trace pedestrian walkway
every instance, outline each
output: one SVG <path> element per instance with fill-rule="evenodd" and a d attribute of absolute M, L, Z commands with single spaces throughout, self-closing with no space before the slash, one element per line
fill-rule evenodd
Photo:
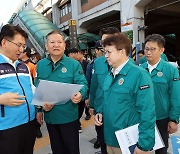
<path fill-rule="evenodd" d="M 81 133 L 80 134 L 80 153 L 83 154 L 98 154 L 100 150 L 101 149 L 94 149 L 94 143 L 96 140 L 96 134 L 94 126 L 94 119 L 92 116 L 90 120 L 87 120 L 89 121 L 84 120 L 85 116 L 83 116 L 81 121 L 82 125 L 83 132 Z M 41 128 L 43 136 L 42 138 L 36 140 L 35 146 L 34 149 L 34 154 L 52 154 L 52 150 L 51 152 L 49 137 L 45 124 L 41 127 Z"/>
<path fill-rule="evenodd" d="M 92 116 L 90 120 L 87 121 L 83 119 L 86 117 L 83 114 L 82 121 L 81 119 L 83 131 L 84 132 L 80 133 L 80 153 L 83 154 L 100 154 L 100 149 L 94 149 L 94 143 L 96 140 L 96 134 L 94 126 L 94 119 Z M 35 146 L 34 149 L 34 154 L 52 154 L 52 150 L 51 152 L 49 137 L 45 124 L 41 127 L 41 128 L 43 136 L 42 138 L 36 140 Z M 180 136 L 180 127 L 179 125 L 179 129 L 177 133 L 176 133 L 172 135 L 179 136 Z M 168 148 L 169 154 L 172 154 L 171 143 L 168 145 L 170 145 L 169 150 Z M 154 152 L 151 153 L 154 154 Z"/>

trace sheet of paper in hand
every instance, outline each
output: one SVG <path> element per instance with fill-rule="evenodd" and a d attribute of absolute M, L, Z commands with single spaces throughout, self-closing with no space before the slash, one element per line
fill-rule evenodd
<path fill-rule="evenodd" d="M 116 136 L 117 139 L 120 146 L 121 150 L 123 154 L 133 154 L 138 140 L 138 125 L 140 124 L 137 124 L 129 127 L 115 132 Z M 156 150 L 161 148 L 164 147 L 164 144 L 157 128 L 156 126 L 155 128 L 155 147 L 154 145 L 153 150 Z"/>
<path fill-rule="evenodd" d="M 65 104 L 66 103 L 70 100 L 72 95 L 78 92 L 83 86 L 84 85 L 72 84 L 57 82 L 42 80 L 40 80 L 40 81 L 37 88 L 36 88 L 32 102 L 32 104 L 42 106 L 44 103 L 45 102 L 51 103 L 57 105 Z"/>

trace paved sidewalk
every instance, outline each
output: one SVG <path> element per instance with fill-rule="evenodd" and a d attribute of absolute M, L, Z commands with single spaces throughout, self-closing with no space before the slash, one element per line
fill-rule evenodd
<path fill-rule="evenodd" d="M 100 149 L 94 149 L 93 144 L 94 143 L 96 138 L 96 134 L 93 121 L 93 118 L 90 118 L 92 119 L 88 121 L 82 120 L 83 131 L 84 132 L 80 133 L 80 153 L 83 154 L 100 154 Z M 34 154 L 52 154 L 52 153 L 49 142 L 49 138 L 47 130 L 45 125 L 43 125 L 41 129 L 43 134 L 43 137 L 41 139 L 37 139 L 36 141 Z M 168 145 L 170 145 L 169 150 L 168 148 L 169 154 L 172 154 L 171 143 Z M 180 127 L 178 131 L 178 132 L 172 135 L 179 136 L 180 136 Z M 84 119 L 84 117 L 81 118 Z M 151 153 L 154 154 L 154 152 Z"/>
<path fill-rule="evenodd" d="M 90 118 L 92 119 L 88 121 L 82 120 L 83 133 L 79 133 L 80 137 L 80 153 L 83 154 L 98 154 L 100 150 L 100 148 L 98 149 L 94 149 L 93 144 L 96 140 L 96 134 L 94 126 L 93 117 Z M 47 130 L 45 125 L 44 124 L 41 128 L 43 136 L 42 138 L 36 140 L 36 141 L 35 147 L 34 154 L 52 154 L 52 153 L 49 142 L 49 138 Z M 84 119 L 84 118 L 85 117 L 81 118 Z"/>

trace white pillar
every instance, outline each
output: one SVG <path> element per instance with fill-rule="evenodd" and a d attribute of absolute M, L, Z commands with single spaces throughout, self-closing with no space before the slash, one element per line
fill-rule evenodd
<path fill-rule="evenodd" d="M 141 5 L 137 5 L 137 3 L 141 3 L 139 2 L 144 0 L 121 0 L 121 24 L 124 24 L 128 22 L 132 22 L 133 38 L 133 46 L 135 46 L 135 45 L 138 41 L 143 42 L 144 42 L 144 38 L 145 34 L 143 30 L 142 30 L 138 32 L 138 27 L 141 26 L 141 27 L 144 26 L 144 8 L 145 4 L 140 6 Z M 139 36 L 139 41 L 138 38 L 138 34 Z"/>
<path fill-rule="evenodd" d="M 80 27 L 79 26 L 79 13 L 80 15 L 82 11 L 81 10 L 81 0 L 73 0 L 71 1 L 72 15 L 72 20 L 76 20 L 77 34 L 79 34 L 87 32 L 87 30 Z"/>
<path fill-rule="evenodd" d="M 145 32 L 142 28 L 142 30 L 138 30 L 138 27 L 142 27 L 145 26 L 144 23 L 144 8 L 142 7 L 138 7 L 134 6 L 134 17 L 132 18 L 133 26 L 133 44 L 134 46 L 136 42 L 142 42 L 140 43 L 144 42 Z"/>

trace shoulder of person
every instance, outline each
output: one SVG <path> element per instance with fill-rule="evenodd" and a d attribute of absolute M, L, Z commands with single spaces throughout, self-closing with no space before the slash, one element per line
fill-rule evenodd
<path fill-rule="evenodd" d="M 141 66 L 136 65 L 130 61 L 127 63 L 127 64 L 131 66 L 131 69 L 135 69 L 135 71 L 144 71 L 144 68 L 140 67 Z"/>
<path fill-rule="evenodd" d="M 42 59 L 39 61 L 38 60 L 37 66 L 47 64 L 51 61 L 47 58 L 44 58 Z"/>
<path fill-rule="evenodd" d="M 139 65 L 139 66 L 143 68 L 145 68 L 147 66 L 147 62 L 145 62 Z"/>
<path fill-rule="evenodd" d="M 166 69 L 167 73 L 171 73 L 174 74 L 174 72 L 178 72 L 178 68 L 169 63 L 169 62 L 162 60 L 163 66 L 165 71 Z"/>
<path fill-rule="evenodd" d="M 33 66 L 34 66 L 36 65 L 32 62 L 30 61 L 26 64 Z"/>
<path fill-rule="evenodd" d="M 24 61 L 18 60 L 21 65 L 26 66 L 28 65 L 23 62 Z"/>
<path fill-rule="evenodd" d="M 145 56 L 144 55 L 141 59 L 140 57 L 140 64 L 142 64 L 146 62 L 147 60 Z"/>
<path fill-rule="evenodd" d="M 94 65 L 104 64 L 106 62 L 106 58 L 103 56 L 99 57 L 94 60 Z"/>

